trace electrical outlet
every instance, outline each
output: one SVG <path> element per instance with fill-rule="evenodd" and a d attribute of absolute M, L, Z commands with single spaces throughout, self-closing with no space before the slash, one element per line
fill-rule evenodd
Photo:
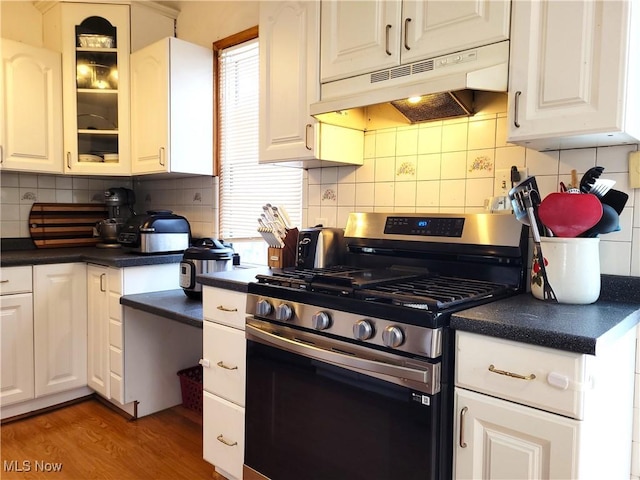
<path fill-rule="evenodd" d="M 511 169 L 498 169 L 495 171 L 494 186 L 494 196 L 504 196 L 508 194 L 512 187 L 511 176 Z M 520 175 L 520 180 L 514 183 L 514 185 L 521 182 L 527 178 L 527 168 L 517 168 Z"/>
<path fill-rule="evenodd" d="M 635 189 L 640 187 L 640 151 L 638 151 L 629 153 L 629 181 L 630 187 Z"/>

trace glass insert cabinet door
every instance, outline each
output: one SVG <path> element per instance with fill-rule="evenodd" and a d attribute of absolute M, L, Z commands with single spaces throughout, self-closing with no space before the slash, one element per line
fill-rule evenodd
<path fill-rule="evenodd" d="M 129 5 L 63 4 L 62 19 L 64 139 L 65 150 L 64 169 L 66 173 L 123 174 L 130 174 L 129 70 L 130 34 Z"/>

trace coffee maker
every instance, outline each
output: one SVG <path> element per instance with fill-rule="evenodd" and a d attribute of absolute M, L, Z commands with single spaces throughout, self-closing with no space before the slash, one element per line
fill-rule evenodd
<path fill-rule="evenodd" d="M 96 232 L 101 238 L 101 242 L 96 245 L 101 248 L 119 248 L 120 246 L 117 240 L 119 232 L 128 219 L 135 214 L 133 207 L 135 203 L 135 195 L 133 190 L 121 187 L 110 188 L 104 192 L 104 200 L 108 210 L 109 218 L 101 221 L 96 224 Z"/>

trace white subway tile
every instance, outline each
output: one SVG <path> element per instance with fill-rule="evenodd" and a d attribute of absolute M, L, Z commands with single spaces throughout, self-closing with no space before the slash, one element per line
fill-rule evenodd
<path fill-rule="evenodd" d="M 73 177 L 72 180 L 72 187 L 74 190 L 78 189 L 87 190 L 89 187 L 89 181 L 87 178 L 77 177 Z"/>
<path fill-rule="evenodd" d="M 322 184 L 321 187 L 321 206 L 337 206 L 337 184 Z"/>
<path fill-rule="evenodd" d="M 438 207 L 440 203 L 440 181 L 418 181 L 416 185 L 416 205 L 418 208 L 425 207 Z"/>
<path fill-rule="evenodd" d="M 2 221 L 0 224 L 2 238 L 8 238 L 21 237 L 21 231 L 20 227 L 22 222 L 18 221 Z"/>
<path fill-rule="evenodd" d="M 528 173 L 530 176 L 558 174 L 559 172 L 559 152 L 557 151 L 540 152 L 526 148 L 525 156 L 526 160 L 526 166 L 528 169 Z"/>
<path fill-rule="evenodd" d="M 392 157 L 396 155 L 396 129 L 387 129 L 385 130 L 381 130 L 376 133 L 375 150 L 375 156 L 379 158 L 380 157 Z"/>
<path fill-rule="evenodd" d="M 495 174 L 495 162 L 494 157 L 495 153 L 495 149 L 486 149 L 482 150 L 472 150 L 467 152 L 466 167 L 466 177 L 469 178 L 488 178 L 486 177 L 494 178 Z"/>
<path fill-rule="evenodd" d="M 320 216 L 323 220 L 322 224 L 325 226 L 333 227 L 337 226 L 337 206 L 334 204 L 330 206 L 324 206 L 326 205 L 321 206 L 320 211 Z"/>
<path fill-rule="evenodd" d="M 596 151 L 596 164 L 605 168 L 605 173 L 622 172 L 629 172 L 629 162 L 628 164 L 629 153 L 638 149 L 638 145 L 622 145 L 620 146 L 598 147 Z"/>
<path fill-rule="evenodd" d="M 37 188 L 38 184 L 38 175 L 34 174 L 21 173 L 19 177 L 19 184 L 20 188 Z"/>
<path fill-rule="evenodd" d="M 365 158 L 362 166 L 357 169 L 355 173 L 357 183 L 364 183 L 373 182 L 375 179 L 375 167 L 376 163 L 374 158 Z"/>
<path fill-rule="evenodd" d="M 442 136 L 442 152 L 453 152 L 466 151 L 467 147 L 467 137 L 468 123 L 461 123 L 447 124 L 443 125 Z"/>
<path fill-rule="evenodd" d="M 418 155 L 417 162 L 417 167 L 416 178 L 418 181 L 425 180 L 439 180 L 441 175 L 441 153 L 431 154 Z"/>
<path fill-rule="evenodd" d="M 41 174 L 42 175 L 38 175 L 37 181 L 37 185 L 39 189 L 41 188 L 54 189 L 55 187 L 56 182 L 55 180 L 55 176 L 51 175 L 47 175 Z"/>
<path fill-rule="evenodd" d="M 583 148 L 579 149 L 560 150 L 560 155 L 559 174 L 570 173 L 574 168 L 581 175 L 590 168 L 596 166 L 596 148 Z"/>
<path fill-rule="evenodd" d="M 344 206 L 351 206 L 355 205 L 356 191 L 356 183 L 346 183 L 344 184 L 338 184 L 337 189 L 337 196 L 338 200 L 337 204 L 339 207 Z"/>
<path fill-rule="evenodd" d="M 465 180 L 442 180 L 440 188 L 440 208 L 450 209 L 450 207 L 464 207 L 465 201 Z"/>
<path fill-rule="evenodd" d="M 496 121 L 495 118 L 481 121 L 470 121 L 468 125 L 468 144 L 467 146 L 468 150 L 474 150 L 495 148 L 496 144 Z"/>
<path fill-rule="evenodd" d="M 73 185 L 72 184 L 72 177 L 57 176 L 55 179 L 56 185 L 56 189 L 66 189 L 71 190 Z"/>
<path fill-rule="evenodd" d="M 327 167 L 322 169 L 321 176 L 321 184 L 333 184 L 337 183 L 338 179 L 338 167 Z"/>
<path fill-rule="evenodd" d="M 495 169 L 509 169 L 510 171 L 511 166 L 515 165 L 519 168 L 525 167 L 525 155 L 526 149 L 522 147 L 509 145 L 495 149 Z"/>
<path fill-rule="evenodd" d="M 19 187 L 19 173 L 15 172 L 9 172 L 3 171 L 0 177 L 0 185 L 3 187 L 15 187 L 15 188 Z"/>
<path fill-rule="evenodd" d="M 366 132 L 364 136 L 364 159 L 373 158 L 376 156 L 376 135 L 375 131 L 371 132 Z"/>
<path fill-rule="evenodd" d="M 8 187 L 2 186 L 0 189 L 0 200 L 2 204 L 20 204 L 20 189 L 16 187 Z M 4 177 L 4 174 L 1 175 Z"/>
<path fill-rule="evenodd" d="M 0 221 L 4 222 L 11 221 L 20 221 L 20 214 L 19 209 L 15 205 L 2 203 L 0 206 Z"/>
<path fill-rule="evenodd" d="M 342 166 L 338 167 L 337 178 L 337 183 L 355 183 L 356 179 L 356 175 L 357 167 L 355 166 Z"/>
<path fill-rule="evenodd" d="M 395 187 L 395 191 L 394 206 L 403 208 L 406 207 L 415 207 L 416 203 L 416 190 L 417 186 L 415 181 L 411 181 L 407 182 L 397 182 Z"/>
<path fill-rule="evenodd" d="M 73 199 L 72 190 L 58 190 L 60 189 L 56 190 L 56 202 L 59 203 L 72 203 Z"/>
<path fill-rule="evenodd" d="M 479 178 L 475 179 L 467 179 L 465 191 L 465 207 L 480 207 L 484 208 L 485 199 L 491 197 L 493 193 L 493 178 Z"/>
<path fill-rule="evenodd" d="M 418 154 L 431 154 L 440 153 L 442 150 L 442 125 L 434 125 L 424 126 L 424 125 L 419 128 L 418 135 Z"/>
<path fill-rule="evenodd" d="M 398 129 L 396 136 L 396 156 L 417 155 L 418 151 L 418 135 L 419 131 L 418 127 L 412 126 L 413 127 L 402 128 Z"/>
<path fill-rule="evenodd" d="M 375 182 L 389 182 L 395 180 L 395 157 L 377 157 L 375 160 Z"/>
<path fill-rule="evenodd" d="M 309 192 L 308 197 L 309 207 L 316 206 L 320 207 L 321 201 L 321 186 L 317 184 L 312 184 L 314 185 L 309 185 Z"/>
<path fill-rule="evenodd" d="M 395 181 L 401 182 L 404 181 L 415 181 L 417 176 L 417 155 L 407 155 L 409 156 L 396 157 L 395 170 L 394 172 L 395 176 Z"/>
<path fill-rule="evenodd" d="M 460 151 L 456 152 L 442 153 L 441 162 L 441 179 L 462 179 L 466 178 L 467 155 L 467 151 Z"/>
<path fill-rule="evenodd" d="M 374 192 L 375 206 L 386 207 L 393 207 L 394 203 L 395 195 L 395 182 L 378 182 L 374 184 Z"/>

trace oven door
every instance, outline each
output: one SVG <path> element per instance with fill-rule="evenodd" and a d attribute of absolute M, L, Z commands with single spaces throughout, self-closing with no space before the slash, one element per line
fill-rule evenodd
<path fill-rule="evenodd" d="M 435 480 L 438 476 L 440 417 L 439 364 L 410 359 L 255 320 L 249 319 L 246 327 L 247 347 L 247 371 L 244 479 L 301 480 L 342 480 L 408 479 Z"/>

